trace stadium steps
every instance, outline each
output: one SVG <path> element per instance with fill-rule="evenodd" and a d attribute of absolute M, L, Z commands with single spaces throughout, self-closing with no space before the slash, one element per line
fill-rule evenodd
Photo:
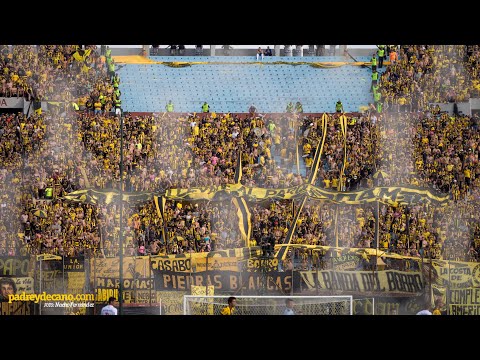
<path fill-rule="evenodd" d="M 235 65 L 225 64 L 194 65 L 186 68 L 176 68 L 155 64 L 127 64 L 118 71 L 121 79 L 122 102 L 125 111 L 140 111 L 159 112 L 164 111 L 165 104 L 171 99 L 175 105 L 175 112 L 199 112 L 204 101 L 210 104 L 211 111 L 222 112 L 246 112 L 253 103 L 261 113 L 284 112 L 286 106 L 289 101 L 301 101 L 305 112 L 334 112 L 336 100 L 341 99 L 346 111 L 358 111 L 359 107 L 373 101 L 372 96 L 369 92 L 371 69 L 353 66 L 346 66 L 330 69 L 321 69 L 308 66 L 274 65 L 269 66 L 242 64 Z M 296 58 L 304 61 L 307 57 Z M 161 57 L 168 58 L 171 62 L 173 57 Z M 246 57 L 238 57 L 244 61 Z M 230 59 L 236 57 L 224 57 Z"/>

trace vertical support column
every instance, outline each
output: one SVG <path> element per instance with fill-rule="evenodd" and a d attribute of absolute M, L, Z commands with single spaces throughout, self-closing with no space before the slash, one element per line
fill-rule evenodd
<path fill-rule="evenodd" d="M 295 53 L 294 56 L 297 56 L 302 57 L 303 55 L 303 45 L 296 45 Z"/>
<path fill-rule="evenodd" d="M 280 45 L 274 45 L 274 56 L 280 56 Z"/>
<path fill-rule="evenodd" d="M 150 55 L 150 49 L 149 51 L 150 46 L 148 45 L 142 45 L 142 55 L 148 58 Z"/>
<path fill-rule="evenodd" d="M 210 45 L 210 56 L 215 56 L 215 51 L 216 45 Z"/>
<path fill-rule="evenodd" d="M 347 51 L 348 45 L 339 45 L 339 51 L 341 56 L 347 55 L 344 53 Z"/>
<path fill-rule="evenodd" d="M 317 49 L 316 50 L 316 56 L 324 56 L 325 54 L 325 45 L 316 45 Z"/>
<path fill-rule="evenodd" d="M 291 45 L 284 45 L 284 56 L 292 56 L 292 52 Z"/>

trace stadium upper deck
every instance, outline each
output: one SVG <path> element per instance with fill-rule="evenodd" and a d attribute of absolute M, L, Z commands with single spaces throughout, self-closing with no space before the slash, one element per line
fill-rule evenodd
<path fill-rule="evenodd" d="M 341 98 L 346 112 L 353 112 L 373 101 L 372 96 L 369 92 L 371 71 L 368 67 L 355 65 L 351 58 L 340 56 L 310 57 L 265 57 L 262 62 L 257 62 L 254 57 L 237 56 L 195 57 L 164 56 L 151 58 L 153 64 L 130 64 L 120 65 L 118 72 L 122 80 L 121 86 L 124 111 L 137 112 L 157 112 L 164 111 L 165 104 L 171 99 L 175 105 L 175 112 L 199 112 L 204 101 L 209 103 L 211 111 L 220 112 L 246 112 L 253 103 L 260 113 L 284 112 L 289 101 L 301 101 L 306 112 L 332 112 L 336 101 Z M 181 62 L 189 62 L 191 66 L 181 67 L 165 66 L 166 62 L 170 63 Z M 316 67 L 318 62 L 328 62 L 327 67 Z M 357 61 L 367 61 L 367 57 L 359 57 Z"/>

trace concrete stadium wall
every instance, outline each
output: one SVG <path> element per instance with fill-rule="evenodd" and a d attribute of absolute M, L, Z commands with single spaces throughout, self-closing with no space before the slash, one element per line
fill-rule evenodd
<path fill-rule="evenodd" d="M 292 116 L 292 114 L 282 113 L 269 113 L 265 114 L 265 119 L 276 119 L 284 117 Z M 154 114 L 158 115 L 162 115 L 165 113 L 140 112 L 125 112 L 124 115 L 139 116 L 148 116 Z M 320 118 L 325 113 L 303 113 L 301 117 L 308 116 Z M 248 113 L 229 113 L 233 116 L 236 116 L 240 118 L 246 118 L 252 116 Z M 178 117 L 187 117 L 190 113 L 183 113 L 173 112 L 169 114 Z M 210 116 L 211 113 L 196 113 L 196 116 L 201 119 Z M 344 113 L 344 115 L 349 116 L 356 116 L 360 117 L 363 113 Z M 332 116 L 336 116 L 338 113 L 327 113 Z M 261 116 L 257 112 L 256 116 Z M 216 113 L 220 115 L 224 113 L 222 113 Z"/>
<path fill-rule="evenodd" d="M 473 113 L 473 111 L 477 112 L 480 111 L 480 98 L 471 98 L 469 102 L 470 102 L 470 108 Z"/>
<path fill-rule="evenodd" d="M 140 47 L 138 48 L 111 48 L 112 52 L 112 56 L 120 56 L 137 55 L 141 55 L 142 53 L 142 48 Z M 98 51 L 100 51 L 100 48 L 98 48 Z"/>
<path fill-rule="evenodd" d="M 12 108 L 16 108 L 23 109 L 24 105 L 24 98 L 22 97 L 0 97 L 0 108 L 4 108 L 7 109 Z"/>
<path fill-rule="evenodd" d="M 458 104 L 457 102 L 458 110 L 458 111 L 464 114 L 471 116 L 471 111 L 470 102 L 459 102 Z M 440 107 L 441 111 L 445 111 L 452 115 L 453 113 L 454 103 L 432 103 L 432 105 L 437 105 Z"/>

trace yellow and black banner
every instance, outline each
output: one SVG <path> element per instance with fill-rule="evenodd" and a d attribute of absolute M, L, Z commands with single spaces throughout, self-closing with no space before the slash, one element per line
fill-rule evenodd
<path fill-rule="evenodd" d="M 423 292 L 424 286 L 421 273 L 417 272 L 406 272 L 391 270 L 373 272 L 369 271 L 342 271 L 325 270 L 321 271 L 300 271 L 301 277 L 305 285 L 311 290 L 330 290 L 351 293 L 368 293 L 419 294 Z"/>
<path fill-rule="evenodd" d="M 187 267 L 182 271 L 191 271 L 192 260 L 194 265 L 200 259 L 209 258 L 209 264 L 214 263 L 215 259 L 228 258 L 230 259 L 235 258 L 238 262 L 246 259 L 255 258 L 261 255 L 261 250 L 259 246 L 254 247 L 247 247 L 224 250 L 217 250 L 209 252 L 173 254 L 171 255 L 159 255 L 150 257 L 152 268 L 157 267 L 158 262 L 167 260 L 172 261 L 168 264 L 173 264 L 173 260 L 186 260 L 183 264 Z M 180 262 L 174 266 L 182 266 Z M 186 262 L 187 259 L 191 262 Z"/>
<path fill-rule="evenodd" d="M 123 289 L 122 296 L 125 303 L 138 303 L 147 304 L 156 301 L 156 296 L 153 284 L 153 279 L 149 278 L 143 278 L 129 279 L 127 278 L 122 280 Z M 115 277 L 114 278 L 96 277 L 95 282 L 95 286 L 96 302 L 106 302 L 111 295 L 118 298 L 119 292 L 120 279 Z"/>
<path fill-rule="evenodd" d="M 463 289 L 451 289 L 447 291 L 448 302 L 449 306 L 449 315 L 480 315 L 480 288 L 465 288 Z"/>
<path fill-rule="evenodd" d="M 164 219 L 165 208 L 166 200 L 165 196 L 154 196 L 154 201 L 157 212 L 158 218 L 161 219 L 162 223 L 162 237 L 163 243 L 166 243 L 166 231 L 167 233 L 166 227 L 166 223 Z"/>
<path fill-rule="evenodd" d="M 429 275 L 432 279 L 432 282 L 440 286 L 442 286 L 456 289 L 474 287 L 480 287 L 480 263 L 472 262 L 444 261 L 446 260 L 432 260 L 432 267 L 429 271 Z"/>
<path fill-rule="evenodd" d="M 74 202 L 79 202 L 91 204 L 96 204 L 95 200 L 89 195 L 89 190 L 87 189 L 83 189 L 85 190 L 80 190 L 74 191 L 64 196 L 63 199 L 68 200 Z"/>
<path fill-rule="evenodd" d="M 7 300 L 6 302 L 0 302 L 0 316 L 3 315 L 34 315 L 34 306 L 35 305 L 33 301 L 14 301 L 10 304 Z"/>
<path fill-rule="evenodd" d="M 123 285 L 125 290 L 123 293 L 123 299 L 125 303 L 147 303 L 151 301 L 151 297 L 155 296 L 153 289 L 153 283 L 150 277 L 152 270 L 151 270 L 148 256 L 140 257 L 125 257 L 123 260 Z M 91 283 L 95 289 L 95 302 L 106 302 L 110 296 L 118 298 L 119 285 L 120 281 L 119 270 L 119 257 L 115 258 L 98 258 L 90 259 L 90 277 Z"/>
<path fill-rule="evenodd" d="M 265 290 L 269 293 L 274 294 L 288 295 L 296 285 L 295 291 L 298 291 L 300 287 L 300 276 L 298 272 L 269 272 L 267 275 L 260 272 L 242 272 L 226 270 L 212 270 L 190 274 L 171 271 L 163 271 L 153 270 L 155 281 L 155 290 L 160 291 L 191 291 L 192 286 L 215 286 L 215 294 L 233 294 L 241 292 L 247 295 L 258 295 L 260 290 Z M 293 280 L 294 276 L 297 279 Z"/>
<path fill-rule="evenodd" d="M 118 190 L 107 190 L 109 189 L 101 190 L 97 190 L 91 189 L 90 194 L 94 200 L 98 203 L 102 203 L 109 204 L 115 201 L 119 201 L 120 194 Z M 136 192 L 132 193 L 123 193 L 123 201 L 128 203 L 145 202 L 152 199 L 153 193 L 149 192 Z"/>
<path fill-rule="evenodd" d="M 31 262 L 31 258 L 27 256 L 17 257 L 4 256 L 0 256 L 0 277 L 23 277 L 30 276 L 30 270 L 32 270 Z"/>
<path fill-rule="evenodd" d="M 163 221 L 164 220 L 163 215 L 165 211 L 166 198 L 164 196 L 160 197 L 158 196 L 154 196 L 154 200 L 157 212 L 158 217 Z"/>
<path fill-rule="evenodd" d="M 90 280 L 98 277 L 107 278 L 119 278 L 119 257 L 113 258 L 96 258 L 90 259 Z M 142 277 L 148 277 L 150 269 L 149 260 L 149 256 L 142 256 L 138 257 L 123 257 L 123 277 L 132 279 Z"/>
<path fill-rule="evenodd" d="M 165 291 L 156 291 L 156 295 L 157 303 L 161 303 L 162 307 L 162 312 L 164 309 L 166 315 L 183 315 L 184 295 L 188 295 L 190 293 L 186 292 L 178 291 L 169 291 L 163 290 Z"/>
<path fill-rule="evenodd" d="M 194 258 L 189 256 L 188 258 L 176 258 L 170 255 L 171 256 L 152 256 L 150 259 L 150 265 L 152 270 L 167 271 L 181 272 L 190 273 L 197 270 L 192 267 L 192 263 L 196 263 L 198 259 L 197 257 Z"/>
<path fill-rule="evenodd" d="M 252 226 L 251 223 L 251 214 L 248 208 L 248 206 L 244 198 L 239 198 L 233 197 L 232 201 L 235 206 L 237 210 L 238 224 L 239 228 L 242 238 L 245 242 L 245 246 L 248 246 L 248 240 L 250 239 Z"/>
<path fill-rule="evenodd" d="M 89 188 L 91 189 L 86 189 L 74 191 L 61 198 L 72 201 L 87 203 L 96 205 L 99 204 L 109 204 L 113 202 L 118 202 L 120 199 L 120 191 L 111 189 L 97 190 L 93 189 Z M 123 201 L 130 203 L 142 202 L 146 202 L 152 199 L 153 193 L 149 192 L 133 192 L 131 193 L 123 193 Z"/>
<path fill-rule="evenodd" d="M 246 187 L 240 184 L 226 184 L 226 185 L 202 187 L 194 187 L 187 189 L 169 189 L 164 193 L 155 196 L 165 196 L 166 200 L 185 201 L 205 200 L 216 201 L 222 201 L 230 197 L 241 197 L 250 202 L 261 202 L 267 200 L 283 200 L 300 199 L 305 196 L 318 200 L 327 200 L 335 203 L 350 204 L 354 205 L 359 204 L 372 203 L 376 201 L 389 204 L 404 205 L 425 202 L 438 206 L 444 206 L 448 203 L 449 195 L 438 193 L 432 190 L 413 186 L 404 186 L 376 187 L 363 190 L 344 192 L 329 190 L 308 184 L 287 188 L 278 189 Z M 85 189 L 72 192 L 62 197 L 68 200 L 96 204 L 100 202 L 108 204 L 118 200 L 119 194 L 118 190 L 101 190 Z M 155 195 L 150 192 L 123 193 L 123 200 L 130 203 L 135 202 L 146 202 Z"/>
<path fill-rule="evenodd" d="M 215 256 L 217 257 L 211 257 L 197 258 L 194 263 L 193 266 L 197 272 L 213 270 L 235 271 L 239 271 L 239 260 L 235 257 L 221 257 Z"/>
<path fill-rule="evenodd" d="M 301 185 L 289 188 L 275 189 L 247 187 L 239 184 L 227 184 L 227 185 L 185 189 L 171 189 L 167 190 L 165 195 L 167 199 L 179 201 L 208 200 L 214 200 L 215 196 L 217 192 L 238 197 L 243 197 L 250 202 L 261 202 L 267 200 L 283 200 L 300 199 L 304 196 L 318 200 L 326 200 L 337 203 L 357 205 L 379 201 L 383 203 L 404 205 L 425 202 L 438 206 L 446 206 L 450 195 L 437 193 L 435 191 L 414 186 L 404 186 L 376 187 L 363 190 L 345 192 L 341 192 L 334 190 L 329 190 L 308 184 Z"/>

